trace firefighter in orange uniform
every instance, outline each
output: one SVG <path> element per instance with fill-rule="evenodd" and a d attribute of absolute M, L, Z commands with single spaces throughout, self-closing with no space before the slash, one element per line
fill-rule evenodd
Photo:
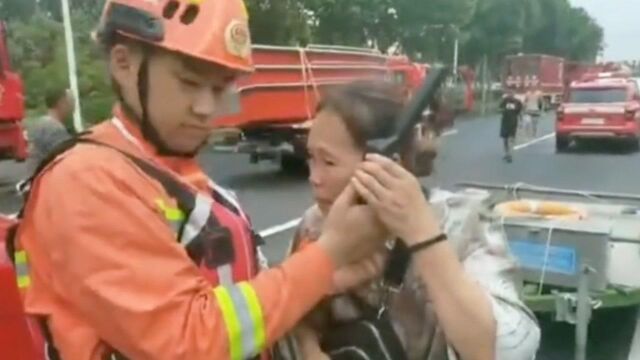
<path fill-rule="evenodd" d="M 9 240 L 12 255 L 27 314 L 38 321 L 46 338 L 48 359 L 81 360 L 118 359 L 232 359 L 269 358 L 268 349 L 324 297 L 336 289 L 358 283 L 357 261 L 366 261 L 383 242 L 385 232 L 370 209 L 357 201 L 354 189 L 347 189 L 330 217 L 323 238 L 276 268 L 259 272 L 259 241 L 233 195 L 213 183 L 200 169 L 194 157 L 212 132 L 211 119 L 230 112 L 231 85 L 238 76 L 252 70 L 247 12 L 242 0 L 107 0 L 96 37 L 108 56 L 109 70 L 119 100 L 112 119 L 60 147 L 44 161 L 31 183 L 17 229 Z"/>

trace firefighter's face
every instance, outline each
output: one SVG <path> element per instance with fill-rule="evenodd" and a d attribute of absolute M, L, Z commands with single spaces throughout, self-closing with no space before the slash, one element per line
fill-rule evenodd
<path fill-rule="evenodd" d="M 307 147 L 309 158 L 310 181 L 314 198 L 321 211 L 326 214 L 329 210 L 334 201 L 348 184 L 357 166 L 362 160 L 364 154 L 351 137 L 345 124 L 338 114 L 328 109 L 319 112 L 314 120 L 313 125 L 309 134 Z"/>
<path fill-rule="evenodd" d="M 238 74 L 223 67 L 163 51 L 155 51 L 148 59 L 148 98 L 147 103 L 148 119 L 165 147 L 174 152 L 187 154 L 196 152 L 208 139 L 213 131 L 213 123 L 217 117 L 229 114 L 232 110 L 234 93 L 231 86 Z M 112 73 L 120 85 L 120 89 L 125 100 L 141 118 L 142 109 L 138 93 L 138 73 L 143 56 L 122 45 L 121 54 L 112 54 Z"/>

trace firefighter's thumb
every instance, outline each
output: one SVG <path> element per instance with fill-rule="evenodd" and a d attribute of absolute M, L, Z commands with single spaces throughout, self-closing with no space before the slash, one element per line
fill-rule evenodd
<path fill-rule="evenodd" d="M 359 196 L 354 186 L 350 182 L 342 192 L 335 201 L 332 208 L 336 207 L 340 209 L 340 211 L 345 211 L 352 206 L 358 204 Z"/>

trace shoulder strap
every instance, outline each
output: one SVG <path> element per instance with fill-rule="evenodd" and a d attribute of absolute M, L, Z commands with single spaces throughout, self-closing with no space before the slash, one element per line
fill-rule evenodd
<path fill-rule="evenodd" d="M 108 144 L 91 139 L 87 136 L 91 132 L 84 132 L 72 138 L 61 143 L 57 146 L 39 163 L 36 169 L 33 173 L 22 185 L 23 195 L 23 205 L 18 214 L 18 222 L 23 218 L 25 209 L 30 195 L 32 184 L 56 158 L 70 150 L 79 144 L 90 144 L 105 147 L 116 151 L 124 156 L 131 161 L 146 174 L 161 183 L 161 184 L 168 194 L 176 199 L 179 208 L 187 214 L 191 213 L 195 206 L 195 195 L 187 189 L 187 186 L 175 178 L 175 176 L 153 164 L 148 161 Z M 6 245 L 8 252 L 12 257 L 15 247 L 15 240 L 18 223 L 9 230 Z M 184 223 L 179 231 L 181 236 L 184 227 Z"/>
<path fill-rule="evenodd" d="M 124 156 L 131 161 L 146 174 L 161 183 L 164 188 L 171 196 L 176 198 L 180 208 L 189 212 L 195 207 L 195 198 L 191 192 L 186 189 L 186 185 L 176 179 L 175 176 L 148 161 L 129 153 L 109 144 L 94 140 L 86 136 L 90 132 L 85 132 L 62 144 L 49 154 L 40 164 L 32 176 L 28 181 L 30 183 L 54 160 L 59 156 L 79 144 L 89 144 L 108 148 L 117 152 Z"/>

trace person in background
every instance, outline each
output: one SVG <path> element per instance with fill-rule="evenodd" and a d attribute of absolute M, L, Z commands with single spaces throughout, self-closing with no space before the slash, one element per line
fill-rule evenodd
<path fill-rule="evenodd" d="M 540 116 L 540 100 L 539 95 L 537 91 L 528 91 L 526 95 L 525 100 L 524 107 L 525 105 L 524 113 L 525 123 L 527 123 L 527 129 L 531 138 L 535 138 L 537 134 L 538 123 Z"/>
<path fill-rule="evenodd" d="M 48 92 L 45 97 L 45 102 L 47 109 L 47 113 L 39 119 L 33 127 L 28 130 L 30 144 L 29 173 L 33 172 L 37 166 L 44 158 L 55 146 L 71 137 L 63 122 L 74 112 L 74 103 L 72 95 L 68 89 L 58 88 Z"/>
<path fill-rule="evenodd" d="M 502 114 L 500 131 L 500 135 L 503 140 L 504 148 L 504 161 L 511 163 L 513 160 L 513 148 L 515 144 L 515 139 L 518 127 L 519 120 L 522 114 L 523 108 L 523 102 L 516 98 L 514 93 L 512 90 L 508 90 L 506 95 L 500 104 L 499 108 Z"/>
<path fill-rule="evenodd" d="M 387 83 L 362 81 L 335 88 L 323 97 L 309 135 L 308 144 L 310 179 L 315 205 L 305 212 L 289 249 L 291 255 L 303 250 L 324 234 L 327 216 L 341 191 L 348 186 L 355 186 L 359 193 L 374 209 L 392 236 L 402 239 L 409 246 L 444 233 L 449 239 L 413 253 L 409 272 L 400 291 L 392 295 L 388 304 L 391 322 L 410 360 L 453 360 L 459 357 L 466 360 L 483 359 L 528 360 L 533 359 L 539 344 L 540 332 L 534 316 L 519 299 L 515 277 L 516 264 L 511 259 L 504 239 L 499 233 L 489 232 L 480 220 L 481 205 L 475 199 L 442 191 L 427 191 L 427 200 L 418 181 L 407 169 L 414 167 L 422 175 L 429 175 L 437 153 L 437 136 L 450 120 L 445 116 L 430 116 L 422 126 L 422 135 L 403 151 L 402 166 L 380 156 L 368 155 L 363 164 L 366 140 L 388 137 L 395 132 L 394 120 L 404 105 L 392 85 Z M 330 332 L 332 324 L 356 319 L 370 308 L 376 308 L 383 294 L 379 275 L 388 251 L 383 251 L 378 262 L 372 262 L 358 290 L 344 292 L 327 300 L 300 325 L 296 333 L 305 360 L 328 359 L 320 344 L 322 335 Z"/>

